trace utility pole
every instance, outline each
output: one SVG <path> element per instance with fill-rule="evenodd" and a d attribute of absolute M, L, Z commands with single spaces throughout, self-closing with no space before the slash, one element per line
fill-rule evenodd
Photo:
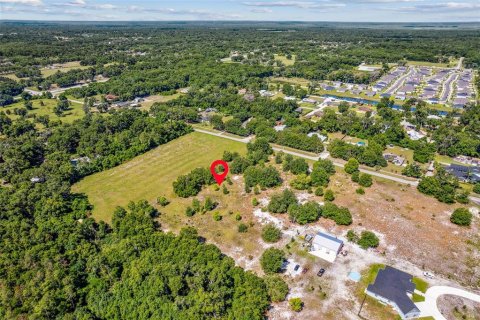
<path fill-rule="evenodd" d="M 366 299 L 367 295 L 365 294 L 364 298 L 361 304 L 359 311 L 357 315 L 362 319 L 364 318 L 360 315 L 361 312 Z"/>

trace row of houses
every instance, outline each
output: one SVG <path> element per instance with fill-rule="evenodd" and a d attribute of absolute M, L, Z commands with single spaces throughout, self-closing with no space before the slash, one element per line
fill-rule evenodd
<path fill-rule="evenodd" d="M 403 66 L 399 66 L 389 73 L 382 76 L 372 88 L 374 92 L 380 92 L 386 90 L 389 86 L 389 85 L 393 83 L 396 79 L 405 75 L 408 69 L 408 68 Z"/>

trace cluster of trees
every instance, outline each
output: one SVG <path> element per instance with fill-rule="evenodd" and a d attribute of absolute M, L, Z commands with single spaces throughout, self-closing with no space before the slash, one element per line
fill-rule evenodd
<path fill-rule="evenodd" d="M 57 175 L 61 175 L 66 180 L 75 181 L 86 175 L 113 167 L 155 147 L 192 131 L 184 122 L 172 121 L 164 121 L 150 117 L 148 113 L 137 110 L 123 110 L 115 113 L 108 117 L 103 117 L 99 115 L 89 115 L 70 124 L 61 125 L 51 128 L 46 132 L 38 131 L 32 123 L 23 119 L 9 122 L 2 116 L 1 134 L 6 136 L 0 147 L 2 158 L 0 165 L 0 174 L 5 181 L 13 183 L 25 181 L 29 181 L 33 177 L 37 177 L 43 180 L 56 179 Z M 71 159 L 77 157 L 83 157 L 88 160 L 72 166 Z"/>
<path fill-rule="evenodd" d="M 4 77 L 0 77 L 0 106 L 3 106 L 14 103 L 14 98 L 12 97 L 19 95 L 23 90 L 25 86 L 11 79 Z"/>
<path fill-rule="evenodd" d="M 331 176 L 335 174 L 335 169 L 333 164 L 330 160 L 322 159 L 317 160 L 313 165 L 311 172 L 310 173 L 308 165 L 304 159 L 294 159 L 291 155 L 287 155 L 283 156 L 283 171 L 290 171 L 298 176 L 293 179 L 290 183 L 291 187 L 298 190 L 311 190 L 312 187 L 322 188 L 328 186 Z M 277 163 L 282 160 L 279 153 L 276 158 Z"/>
<path fill-rule="evenodd" d="M 161 231 L 155 217 L 161 214 L 145 201 L 129 204 L 127 208 L 117 208 L 113 214 L 112 223 L 96 222 L 90 216 L 92 208 L 85 196 L 70 193 L 70 185 L 82 174 L 107 168 L 189 131 L 186 125 L 170 121 L 164 124 L 140 111 L 130 110 L 113 114 L 109 117 L 89 117 L 40 132 L 26 122 L 21 120 L 7 125 L 8 130 L 2 131 L 0 173 L 2 180 L 10 183 L 9 187 L 0 187 L 0 232 L 1 244 L 0 287 L 2 288 L 0 318 L 120 318 L 126 314 L 135 318 L 208 319 L 212 317 L 262 319 L 272 298 L 281 299 L 286 287 L 277 279 L 265 281 L 252 273 L 246 273 L 214 246 L 203 243 L 193 228 L 182 229 L 179 236 Z M 72 156 L 87 155 L 91 161 L 73 166 L 70 161 Z M 33 177 L 41 177 L 35 183 L 29 180 Z M 82 170 L 81 166 L 93 166 L 88 170 Z"/>
<path fill-rule="evenodd" d="M 457 179 L 446 171 L 443 167 L 437 165 L 436 171 L 434 176 L 424 176 L 420 181 L 417 187 L 418 190 L 423 193 L 434 197 L 441 202 L 449 203 L 453 203 L 456 201 L 463 203 L 468 203 L 468 194 L 464 191 L 458 191 L 459 187 L 459 183 Z"/>
<path fill-rule="evenodd" d="M 370 187 L 373 183 L 373 181 L 371 175 L 365 173 L 361 173 L 359 170 L 359 164 L 358 160 L 354 158 L 350 158 L 345 165 L 344 169 L 346 173 L 350 174 L 351 176 L 352 181 L 358 183 L 360 186 L 365 187 Z"/>
<path fill-rule="evenodd" d="M 262 254 L 260 258 L 260 263 L 263 270 L 266 274 L 270 274 L 279 273 L 281 270 L 285 260 L 285 251 L 275 248 L 270 248 L 265 250 Z"/>
<path fill-rule="evenodd" d="M 354 145 L 348 143 L 338 139 L 332 140 L 328 148 L 328 150 L 332 156 L 332 157 L 339 158 L 346 160 L 353 158 L 357 159 L 359 163 L 372 167 L 378 166 L 385 167 L 387 166 L 387 163 L 383 156 L 383 148 L 379 145 L 374 142 L 369 143 L 366 147 Z"/>
<path fill-rule="evenodd" d="M 191 205 L 186 208 L 185 214 L 189 217 L 193 216 L 197 213 L 206 213 L 206 212 L 214 210 L 218 204 L 218 203 L 213 200 L 209 197 L 207 197 L 204 202 L 203 204 L 197 199 L 194 198 Z"/>
<path fill-rule="evenodd" d="M 274 152 L 267 140 L 263 138 L 259 138 L 252 142 L 247 144 L 247 154 L 245 158 L 236 153 L 224 152 L 223 159 L 225 161 L 230 162 L 229 168 L 232 173 L 236 174 L 243 173 L 244 177 L 246 191 L 250 192 L 252 188 L 259 188 L 264 189 L 279 186 L 282 181 L 280 174 L 274 166 L 265 165 L 265 162 L 269 162 L 269 156 Z"/>
<path fill-rule="evenodd" d="M 348 208 L 340 207 L 332 203 L 327 199 L 324 199 L 328 201 L 321 207 L 316 201 L 310 201 L 300 205 L 295 195 L 290 189 L 286 189 L 280 193 L 276 193 L 272 195 L 267 208 L 271 213 L 288 213 L 291 221 L 301 224 L 305 224 L 317 221 L 321 217 L 334 220 L 339 225 L 350 225 L 352 222 L 352 217 Z"/>
<path fill-rule="evenodd" d="M 191 196 L 195 196 L 201 191 L 204 186 L 209 185 L 214 183 L 213 176 L 208 168 L 196 168 L 186 175 L 180 175 L 177 180 L 173 182 L 173 190 L 178 196 L 186 198 Z"/>
<path fill-rule="evenodd" d="M 374 233 L 370 231 L 362 231 L 360 235 L 360 236 L 353 230 L 349 230 L 347 233 L 347 240 L 354 243 L 358 244 L 362 249 L 374 248 L 378 247 L 379 243 L 379 240 L 375 233 Z"/>
<path fill-rule="evenodd" d="M 435 115 L 435 110 L 429 110 L 425 102 L 417 99 L 408 99 L 402 107 L 402 112 L 398 112 L 392 108 L 394 101 L 387 98 L 383 98 L 377 106 L 378 117 L 373 118 L 368 111 L 365 116 L 358 116 L 354 111 L 346 109 L 339 114 L 327 109 L 322 117 L 318 122 L 318 129 L 330 132 L 338 132 L 363 139 L 368 139 L 370 151 L 364 155 L 365 148 L 334 140 L 329 147 L 332 156 L 347 160 L 350 156 L 358 159 L 361 163 L 371 166 L 385 166 L 386 162 L 380 158 L 381 152 L 390 144 L 414 150 L 413 160 L 420 163 L 426 163 L 433 160 L 436 152 L 450 156 L 462 155 L 473 156 L 479 156 L 480 142 L 477 137 L 480 123 L 478 116 L 480 106 L 472 104 L 467 106 L 457 122 L 455 112 L 451 112 L 445 117 L 440 119 L 428 118 L 429 113 Z M 421 130 L 427 132 L 432 139 L 423 138 L 418 140 L 411 140 L 407 135 L 401 125 L 402 120 L 406 120 Z M 410 110 L 415 107 L 415 111 Z"/>
<path fill-rule="evenodd" d="M 264 138 L 268 141 L 306 151 L 318 153 L 324 151 L 324 146 L 320 139 L 316 136 L 309 137 L 307 134 L 315 126 L 313 122 L 306 122 L 298 120 L 298 113 L 294 112 L 296 108 L 296 103 L 291 101 L 285 101 L 281 99 L 269 100 L 262 99 L 261 101 L 268 109 L 270 104 L 273 107 L 270 114 L 264 113 L 266 111 L 253 108 L 248 113 L 247 109 L 243 109 L 237 113 L 233 113 L 234 117 L 224 122 L 221 115 L 215 114 L 210 117 L 210 122 L 215 129 L 224 131 L 241 136 L 246 136 L 254 134 L 258 137 Z M 289 127 L 278 132 L 273 129 L 276 121 L 281 120 Z M 233 111 L 227 110 L 227 114 Z M 254 105 L 258 102 L 253 102 Z M 225 110 L 225 105 L 222 110 Z"/>
<path fill-rule="evenodd" d="M 470 226 L 473 216 L 468 209 L 464 208 L 459 208 L 455 209 L 450 218 L 450 221 L 455 224 L 462 226 Z"/>
<path fill-rule="evenodd" d="M 275 225 L 271 224 L 268 224 L 262 228 L 262 235 L 261 235 L 263 240 L 268 243 L 273 243 L 278 242 L 281 238 L 282 234 L 280 229 L 278 229 Z"/>

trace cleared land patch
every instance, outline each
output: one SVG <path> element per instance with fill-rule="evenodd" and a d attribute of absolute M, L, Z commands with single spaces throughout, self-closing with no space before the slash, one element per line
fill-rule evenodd
<path fill-rule="evenodd" d="M 66 63 L 60 64 L 55 66 L 55 68 L 43 68 L 41 69 L 41 73 L 43 77 L 47 77 L 54 74 L 58 72 L 65 72 L 76 69 L 87 69 L 91 66 L 81 66 L 79 61 L 72 61 Z"/>
<path fill-rule="evenodd" d="M 34 99 L 36 100 L 31 100 L 33 109 L 28 111 L 27 115 L 34 115 L 39 116 L 48 115 L 51 120 L 60 120 L 63 122 L 69 123 L 84 116 L 83 108 L 82 104 L 76 103 L 70 101 L 70 106 L 68 110 L 64 111 L 63 115 L 59 117 L 54 113 L 54 109 L 58 102 L 58 99 Z M 13 121 L 21 117 L 14 114 L 14 109 L 18 108 L 24 108 L 24 102 L 22 101 L 4 107 L 0 110 L 5 111 L 9 110 L 10 112 L 9 116 Z M 43 102 L 43 106 L 40 104 Z"/>
<path fill-rule="evenodd" d="M 124 164 L 109 170 L 89 176 L 73 186 L 73 191 L 87 194 L 91 202 L 95 207 L 92 215 L 99 220 L 110 221 L 114 209 L 117 205 L 124 206 L 130 201 L 135 200 L 145 199 L 153 203 L 158 196 L 163 195 L 170 199 L 175 198 L 172 187 L 172 183 L 179 175 L 187 173 L 197 167 L 208 167 L 213 160 L 221 158 L 224 150 L 246 152 L 245 144 L 213 136 L 197 133 L 192 133 L 164 145 L 158 147 Z"/>
<path fill-rule="evenodd" d="M 294 55 L 291 56 L 291 59 L 288 59 L 285 55 L 281 55 L 275 54 L 274 55 L 275 60 L 279 60 L 280 61 L 286 66 L 290 66 L 294 64 L 296 59 L 296 56 Z"/>

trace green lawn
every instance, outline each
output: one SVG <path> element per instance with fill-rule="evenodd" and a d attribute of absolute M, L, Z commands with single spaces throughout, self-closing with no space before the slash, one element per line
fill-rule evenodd
<path fill-rule="evenodd" d="M 274 54 L 274 56 L 275 60 L 279 60 L 280 61 L 286 66 L 290 66 L 294 64 L 295 62 L 296 56 L 294 55 L 293 54 L 291 59 L 287 59 L 287 57 L 283 55 Z"/>
<path fill-rule="evenodd" d="M 11 74 L 5 74 L 0 76 L 5 77 L 16 81 L 20 81 L 21 79 L 17 77 L 14 73 L 9 73 Z"/>
<path fill-rule="evenodd" d="M 68 62 L 61 65 L 61 67 L 54 69 L 43 68 L 40 70 L 43 77 L 47 77 L 54 74 L 58 72 L 65 72 L 76 69 L 87 69 L 91 66 L 81 66 L 79 61 L 71 61 L 73 62 Z"/>
<path fill-rule="evenodd" d="M 454 60 L 449 63 L 438 63 L 422 61 L 408 61 L 407 64 L 413 66 L 421 66 L 440 67 L 448 67 L 455 66 L 458 61 L 454 61 Z"/>
<path fill-rule="evenodd" d="M 197 167 L 208 167 L 213 160 L 220 159 L 225 150 L 246 153 L 246 144 L 222 138 L 194 132 L 185 136 L 158 147 L 115 168 L 86 177 L 72 187 L 72 191 L 87 194 L 90 201 L 94 206 L 93 216 L 98 220 L 110 221 L 114 208 L 119 205 L 124 207 L 129 201 L 145 199 L 153 203 L 158 196 L 163 195 L 172 200 L 176 197 L 172 188 L 172 183 L 179 175 L 187 173 Z M 173 200 L 172 205 L 181 199 Z"/>
<path fill-rule="evenodd" d="M 340 132 L 336 132 L 332 133 L 328 133 L 328 136 L 329 140 L 338 139 L 343 140 L 341 141 L 348 142 L 354 144 L 358 143 L 359 142 L 364 142 L 367 146 L 368 144 L 368 140 L 364 139 L 362 139 L 350 136 L 346 136 Z"/>
<path fill-rule="evenodd" d="M 175 99 L 181 95 L 181 93 L 176 93 L 172 95 L 154 95 L 146 97 L 145 96 L 145 101 L 144 101 L 139 104 L 141 105 L 140 109 L 143 110 L 149 110 L 153 104 L 157 102 L 162 103 Z"/>
<path fill-rule="evenodd" d="M 287 83 L 295 85 L 299 85 L 304 88 L 306 89 L 310 83 L 311 81 L 307 79 L 303 78 L 291 77 L 292 78 L 282 77 L 272 77 L 270 79 L 272 83 Z"/>
<path fill-rule="evenodd" d="M 381 264 L 374 264 L 370 266 L 370 267 L 363 275 L 362 273 L 362 278 L 361 282 L 366 286 L 370 285 L 368 284 L 373 284 L 378 273 L 380 269 L 384 269 L 385 267 L 385 265 Z"/>
<path fill-rule="evenodd" d="M 32 100 L 33 109 L 28 111 L 27 116 L 34 114 L 38 116 L 45 115 L 49 115 L 51 120 L 60 120 L 67 123 L 73 122 L 75 120 L 80 118 L 84 116 L 83 108 L 82 104 L 76 103 L 70 103 L 70 108 L 64 112 L 63 116 L 59 117 L 52 111 L 57 104 L 58 100 L 54 99 L 39 99 L 37 100 Z M 24 108 L 24 102 L 22 101 L 0 108 L 0 111 L 5 111 L 10 110 L 11 114 L 9 116 L 12 120 L 16 120 L 20 117 L 14 114 L 14 108 Z M 44 106 L 40 105 L 43 100 Z"/>
<path fill-rule="evenodd" d="M 412 281 L 416 286 L 416 289 L 420 291 L 421 292 L 425 293 L 426 292 L 428 287 L 428 283 L 422 279 L 415 277 L 414 277 Z"/>
<path fill-rule="evenodd" d="M 436 154 L 434 160 L 440 163 L 451 164 L 458 164 L 466 166 L 470 166 L 471 165 L 461 163 L 461 162 L 456 161 L 451 157 L 443 155 L 437 154 Z"/>
<path fill-rule="evenodd" d="M 425 297 L 419 294 L 415 293 L 412 296 L 413 303 L 414 302 L 423 302 L 425 301 Z"/>

